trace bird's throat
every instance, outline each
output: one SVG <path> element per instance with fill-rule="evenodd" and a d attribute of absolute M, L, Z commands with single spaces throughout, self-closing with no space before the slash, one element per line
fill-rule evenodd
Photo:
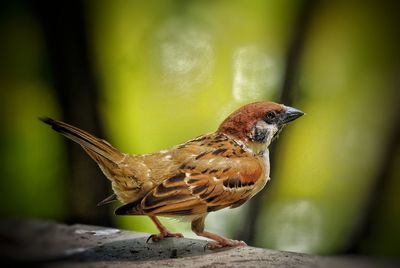
<path fill-rule="evenodd" d="M 248 147 L 249 151 L 251 151 L 253 155 L 263 156 L 266 150 L 268 150 L 268 143 L 263 143 L 249 142 Z"/>
<path fill-rule="evenodd" d="M 250 140 L 247 142 L 247 146 L 251 152 L 255 155 L 257 155 L 262 156 L 274 139 L 279 132 L 278 126 L 274 125 L 267 125 L 264 130 L 265 132 L 265 138 L 262 142 L 252 141 Z"/>

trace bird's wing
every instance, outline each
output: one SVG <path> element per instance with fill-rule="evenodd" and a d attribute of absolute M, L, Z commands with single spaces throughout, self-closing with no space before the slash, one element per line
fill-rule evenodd
<path fill-rule="evenodd" d="M 252 196 L 257 187 L 259 187 L 258 182 L 265 173 L 264 167 L 260 159 L 252 156 L 231 144 L 222 146 L 220 142 L 217 147 L 208 147 L 208 151 L 196 155 L 188 161 L 184 163 L 177 169 L 176 174 L 165 179 L 148 193 L 141 201 L 126 205 L 116 210 L 116 215 L 129 214 L 147 214 L 171 216 L 179 216 L 198 215 L 228 207 L 235 207 L 241 205 Z M 194 143 L 188 146 L 196 146 Z"/>

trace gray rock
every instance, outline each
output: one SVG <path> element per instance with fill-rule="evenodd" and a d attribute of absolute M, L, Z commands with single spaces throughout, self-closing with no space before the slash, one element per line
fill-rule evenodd
<path fill-rule="evenodd" d="M 179 267 L 315 267 L 400 267 L 400 262 L 393 260 L 384 260 L 365 257 L 344 256 L 338 257 L 324 257 L 290 252 L 286 252 L 250 247 L 239 247 L 212 251 L 205 249 L 208 241 L 182 238 L 168 238 L 158 242 L 145 242 L 150 234 L 86 225 L 67 225 L 49 221 L 29 220 L 2 220 L 0 224 L 0 257 L 1 265 L 15 266 L 19 265 L 49 267 Z"/>

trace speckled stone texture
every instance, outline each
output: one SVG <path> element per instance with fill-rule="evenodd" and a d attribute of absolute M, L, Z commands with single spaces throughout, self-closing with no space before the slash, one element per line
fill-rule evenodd
<path fill-rule="evenodd" d="M 337 257 L 324 257 L 250 247 L 233 248 L 215 251 L 205 250 L 208 241 L 182 238 L 168 238 L 159 242 L 145 242 L 150 234 L 125 231 L 95 226 L 81 225 L 65 225 L 54 222 L 34 220 L 2 220 L 0 224 L 0 266 L 5 267 L 23 265 L 27 267 L 176 267 L 400 267 L 400 262 L 396 260 L 388 260 L 349 256 Z"/>

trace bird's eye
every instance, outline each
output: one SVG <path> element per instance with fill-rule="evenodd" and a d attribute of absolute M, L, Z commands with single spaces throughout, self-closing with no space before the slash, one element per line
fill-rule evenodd
<path fill-rule="evenodd" d="M 264 121 L 269 124 L 272 124 L 277 123 L 277 113 L 274 111 L 269 111 L 265 116 L 265 117 Z"/>
<path fill-rule="evenodd" d="M 272 120 L 276 118 L 276 112 L 272 111 L 268 112 L 266 116 L 267 120 Z"/>

